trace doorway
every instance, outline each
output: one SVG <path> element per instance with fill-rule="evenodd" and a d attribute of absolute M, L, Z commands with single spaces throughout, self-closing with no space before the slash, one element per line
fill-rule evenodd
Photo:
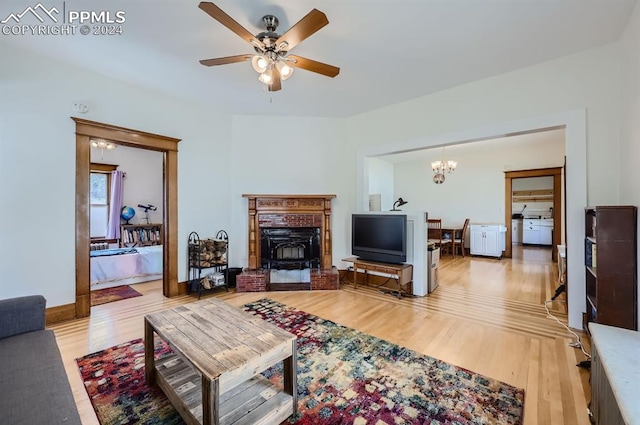
<path fill-rule="evenodd" d="M 167 297 L 177 296 L 180 292 L 177 277 L 177 160 L 179 139 L 153 134 L 72 117 L 76 125 L 76 218 L 75 240 L 76 282 L 75 318 L 89 317 L 91 300 L 90 289 L 90 272 L 89 199 L 90 151 L 90 139 L 108 140 L 123 146 L 159 151 L 163 154 L 163 201 L 164 213 L 162 221 L 163 225 L 163 295 Z"/>
<path fill-rule="evenodd" d="M 562 202 L 562 167 L 554 167 L 540 169 L 513 171 L 505 172 L 505 223 L 508 223 L 505 244 L 505 257 L 512 258 L 513 254 L 512 239 L 513 241 L 512 227 L 510 224 L 512 220 L 513 190 L 513 179 L 536 177 L 553 177 L 553 211 L 552 215 L 553 221 L 553 231 L 551 257 L 553 262 L 557 262 L 557 250 L 553 248 L 562 240 L 562 212 L 564 206 Z"/>

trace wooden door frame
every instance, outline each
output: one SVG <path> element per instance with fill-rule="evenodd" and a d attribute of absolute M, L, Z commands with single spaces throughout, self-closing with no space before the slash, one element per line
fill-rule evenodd
<path fill-rule="evenodd" d="M 80 318 L 90 316 L 90 243 L 89 218 L 90 140 L 94 138 L 109 140 L 123 146 L 157 151 L 163 153 L 163 239 L 163 295 L 169 297 L 180 294 L 177 276 L 178 272 L 177 251 L 177 173 L 178 139 L 87 120 L 71 116 L 76 125 L 76 185 L 75 246 L 76 282 L 75 317 Z"/>
<path fill-rule="evenodd" d="M 534 177 L 544 177 L 549 176 L 553 177 L 553 222 L 554 226 L 553 235 L 553 241 L 554 245 L 560 244 L 562 232 L 561 220 L 562 214 L 562 167 L 552 167 L 554 168 L 533 169 L 527 170 L 509 171 L 505 172 L 505 222 L 507 225 L 505 257 L 512 258 L 512 179 Z M 552 245 L 552 261 L 557 262 L 557 250 Z"/>

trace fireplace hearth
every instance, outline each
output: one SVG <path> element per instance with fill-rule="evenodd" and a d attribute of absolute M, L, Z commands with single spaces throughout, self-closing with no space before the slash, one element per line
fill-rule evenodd
<path fill-rule="evenodd" d="M 237 291 L 246 291 L 320 289 L 338 289 L 337 270 L 332 266 L 331 227 L 331 201 L 336 195 L 245 195 L 248 200 L 248 266 L 238 278 Z"/>

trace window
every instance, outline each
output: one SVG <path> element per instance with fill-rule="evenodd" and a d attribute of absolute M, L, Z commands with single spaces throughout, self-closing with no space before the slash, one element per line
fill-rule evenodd
<path fill-rule="evenodd" d="M 91 163 L 90 184 L 90 239 L 106 239 L 107 231 L 109 212 L 109 206 L 111 171 L 117 169 L 117 165 L 101 164 Z"/>

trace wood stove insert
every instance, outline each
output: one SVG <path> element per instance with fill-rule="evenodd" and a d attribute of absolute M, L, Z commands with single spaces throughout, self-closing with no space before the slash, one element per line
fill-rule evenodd
<path fill-rule="evenodd" d="M 243 194 L 248 200 L 248 268 L 243 273 L 247 282 L 255 282 L 262 272 L 268 282 L 259 282 L 259 287 L 255 289 L 241 284 L 239 290 L 265 290 L 334 289 L 338 287 L 337 270 L 332 267 L 331 220 L 331 201 L 336 195 L 279 195 L 273 194 L 259 195 Z M 237 277 L 242 281 L 242 275 Z M 291 279 L 298 280 L 292 283 Z"/>

